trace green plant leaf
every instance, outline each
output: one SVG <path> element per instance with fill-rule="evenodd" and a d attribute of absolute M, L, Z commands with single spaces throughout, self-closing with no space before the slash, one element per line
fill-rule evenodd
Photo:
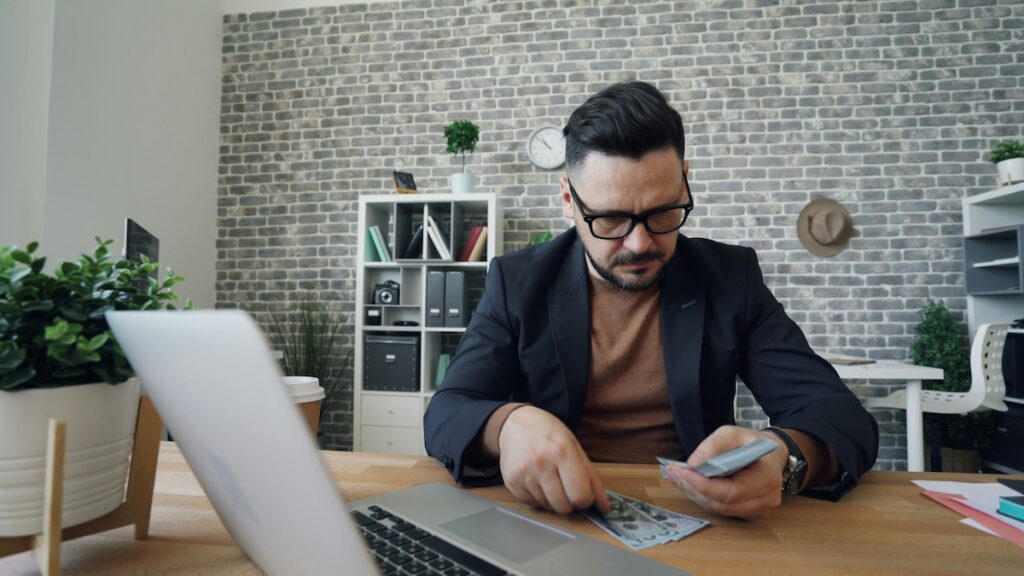
<path fill-rule="evenodd" d="M 45 338 L 49 341 L 58 341 L 64 337 L 68 332 L 70 325 L 62 319 L 59 319 L 56 323 L 50 326 L 45 329 Z"/>
<path fill-rule="evenodd" d="M 15 390 L 32 380 L 36 375 L 35 369 L 27 367 L 12 373 L 0 376 L 0 390 L 9 391 Z"/>
<path fill-rule="evenodd" d="M 110 256 L 112 241 L 97 239 L 96 248 L 74 260 L 58 263 L 51 272 L 44 271 L 45 257 L 32 257 L 39 245 L 33 242 L 24 252 L 12 247 L 0 246 L 0 381 L 4 390 L 12 390 L 80 384 L 101 379 L 121 383 L 133 374 L 106 323 L 104 314 L 111 310 L 162 309 L 168 301 L 178 298 L 168 286 L 158 285 L 153 289 L 139 289 L 137 284 L 158 268 L 158 263 L 133 261 Z M 179 282 L 181 277 L 174 275 L 173 283 Z"/>
<path fill-rule="evenodd" d="M 111 332 L 105 332 L 105 333 L 97 335 L 87 341 L 84 347 L 84 349 L 91 352 L 99 349 L 108 341 L 111 336 Z M 78 347 L 82 348 L 81 343 Z"/>

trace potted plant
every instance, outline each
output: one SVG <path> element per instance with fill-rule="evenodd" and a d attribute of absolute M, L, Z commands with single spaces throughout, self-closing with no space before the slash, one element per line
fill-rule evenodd
<path fill-rule="evenodd" d="M 303 409 L 313 429 L 319 433 L 319 424 L 328 405 L 329 400 L 339 388 L 341 375 L 348 365 L 352 355 L 351 351 L 343 359 L 337 355 L 338 338 L 344 325 L 340 318 L 314 300 L 301 300 L 296 313 L 290 321 L 288 313 L 277 314 L 268 309 L 270 320 L 268 334 L 274 348 L 281 353 L 281 366 L 286 376 L 293 378 L 291 383 L 296 384 L 301 377 L 314 377 L 322 390 L 308 390 L 294 388 L 292 397 Z"/>
<path fill-rule="evenodd" d="M 916 327 L 913 349 L 915 364 L 944 369 L 944 380 L 922 382 L 926 389 L 950 392 L 967 392 L 971 384 L 969 350 L 961 333 L 961 327 L 942 302 L 929 301 L 921 311 L 923 321 Z M 933 427 L 938 427 L 942 458 L 942 471 L 978 472 L 979 450 L 989 445 L 995 425 L 994 414 L 990 411 L 985 411 L 939 418 L 929 418 L 926 422 L 926 438 L 935 438 Z"/>
<path fill-rule="evenodd" d="M 100 516 L 119 506 L 123 499 L 139 401 L 139 383 L 103 317 L 108 310 L 145 310 L 174 309 L 170 302 L 177 298 L 170 288 L 183 279 L 172 272 L 161 283 L 150 276 L 158 269 L 155 262 L 112 259 L 107 248 L 113 242 L 97 240 L 98 246 L 91 255 L 82 255 L 78 262 L 61 262 L 50 273 L 44 272 L 45 258 L 34 256 L 38 244 L 33 242 L 22 251 L 13 246 L 0 247 L 0 538 L 41 533 L 42 527 L 48 420 L 53 417 L 67 422 L 63 500 L 63 526 L 73 526 Z"/>
<path fill-rule="evenodd" d="M 998 170 L 1000 183 L 1008 185 L 1024 181 L 1024 142 L 1017 140 L 1004 140 L 995 145 L 992 149 L 990 155 L 991 162 L 995 164 Z"/>
<path fill-rule="evenodd" d="M 452 175 L 451 180 L 453 193 L 468 193 L 473 191 L 474 185 L 474 178 L 472 174 L 466 171 L 465 162 L 465 152 L 474 152 L 479 138 L 480 129 L 473 122 L 466 120 L 459 120 L 445 127 L 445 136 L 447 140 L 446 152 L 455 155 L 462 154 L 462 172 Z"/>

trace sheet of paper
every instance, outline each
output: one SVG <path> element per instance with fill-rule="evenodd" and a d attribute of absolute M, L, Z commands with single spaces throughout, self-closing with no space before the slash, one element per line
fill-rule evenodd
<path fill-rule="evenodd" d="M 989 529 L 981 524 L 975 520 L 971 518 L 964 518 L 960 520 L 961 523 L 966 525 L 977 529 L 987 533 L 993 536 L 1002 537 L 995 532 Z"/>
<path fill-rule="evenodd" d="M 962 503 L 1018 530 L 1024 531 L 1024 523 L 998 513 L 999 498 L 1003 496 L 1013 496 L 1017 494 L 1014 490 L 997 482 L 983 483 L 974 483 L 916 480 L 914 484 L 926 490 L 959 496 Z"/>

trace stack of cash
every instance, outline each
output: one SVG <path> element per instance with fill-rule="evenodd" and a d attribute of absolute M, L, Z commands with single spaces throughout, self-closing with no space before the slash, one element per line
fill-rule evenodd
<path fill-rule="evenodd" d="M 594 508 L 579 512 L 598 526 L 635 550 L 680 540 L 708 525 L 708 521 L 673 512 L 611 491 L 605 490 L 612 507 L 608 514 L 602 514 Z"/>

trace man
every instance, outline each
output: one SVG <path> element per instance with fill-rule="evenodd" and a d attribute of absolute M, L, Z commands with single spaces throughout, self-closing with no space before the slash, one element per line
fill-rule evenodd
<path fill-rule="evenodd" d="M 517 499 L 563 514 L 595 505 L 604 512 L 610 507 L 591 461 L 655 463 L 657 454 L 695 464 L 764 436 L 778 442 L 781 448 L 729 478 L 708 479 L 693 471 L 671 466 L 669 480 L 705 509 L 726 515 L 750 517 L 766 514 L 781 504 L 781 494 L 825 486 L 836 499 L 875 463 L 878 440 L 877 424 L 827 363 L 811 351 L 802 333 L 765 286 L 754 251 L 679 234 L 695 201 L 687 183 L 682 120 L 658 90 L 643 82 L 618 83 L 591 97 L 573 113 L 566 127 L 566 175 L 560 181 L 563 212 L 576 226 L 550 242 L 500 257 L 490 263 L 486 289 L 441 385 L 425 416 L 425 446 L 462 484 L 503 482 Z M 734 426 L 735 377 L 745 381 L 774 425 L 764 432 Z"/>

